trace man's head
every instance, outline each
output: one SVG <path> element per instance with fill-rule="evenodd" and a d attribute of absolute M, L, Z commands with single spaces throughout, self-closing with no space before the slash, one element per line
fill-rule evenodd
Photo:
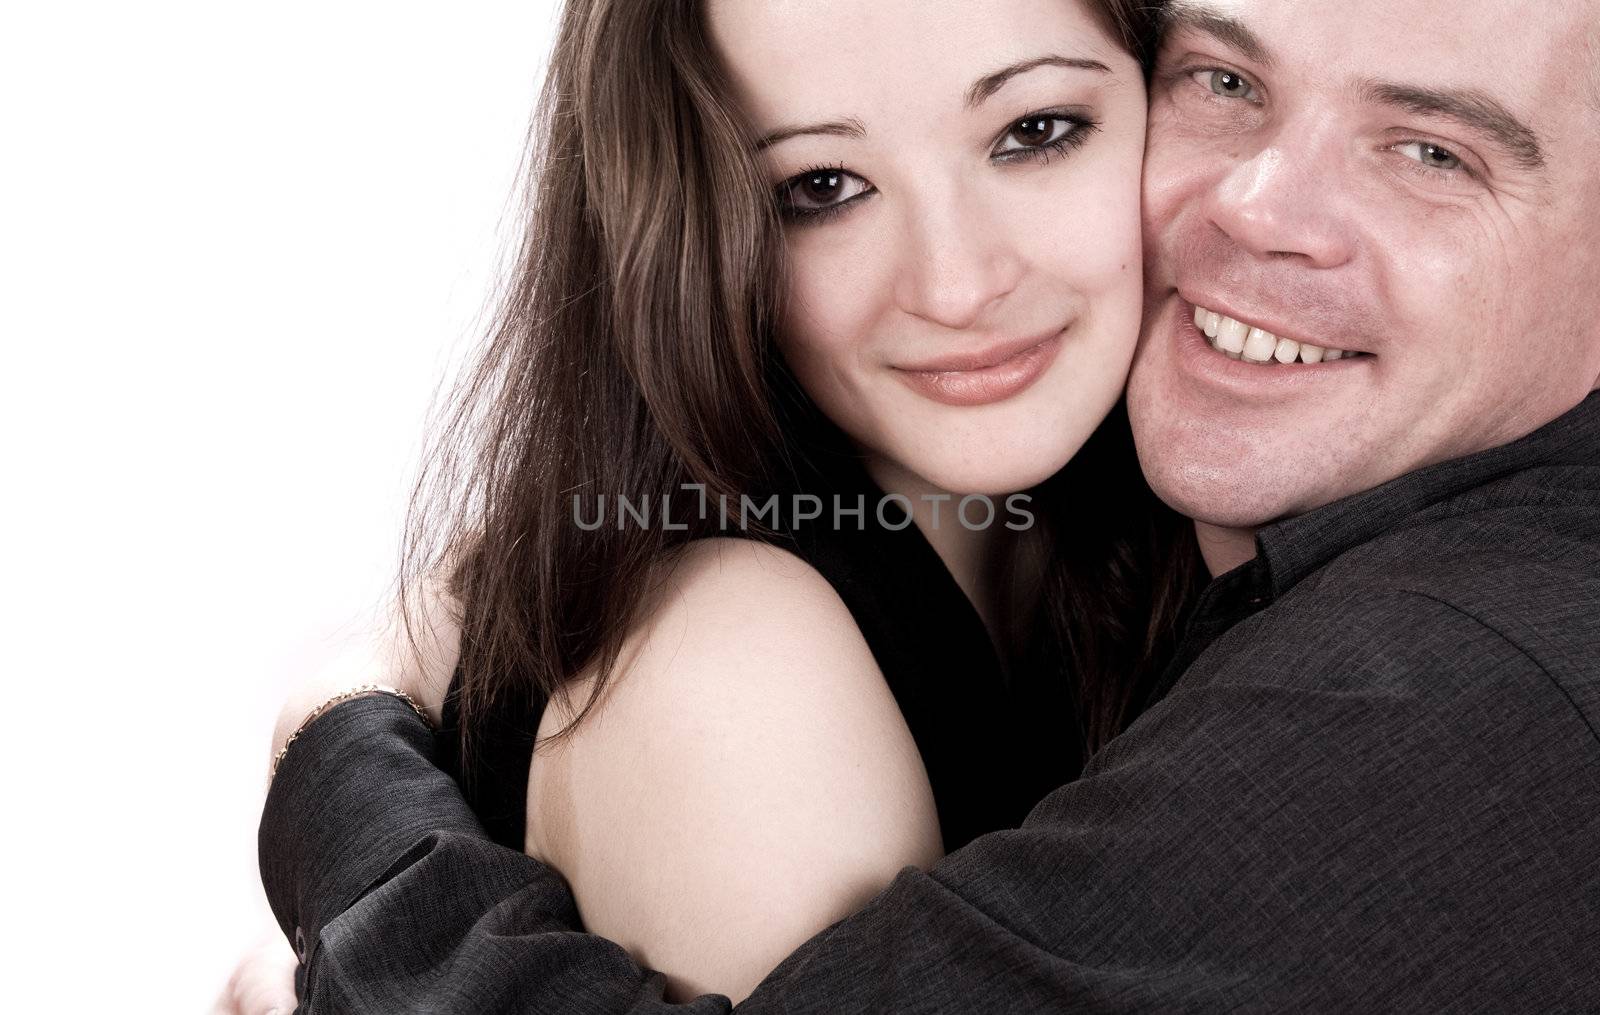
<path fill-rule="evenodd" d="M 1563 414 L 1600 385 L 1600 102 L 1595 83 L 1600 0 L 1532 4 L 1516 0 L 1202 0 L 1175 3 L 1152 83 L 1145 193 L 1147 319 L 1128 392 L 1142 465 L 1156 491 L 1174 507 L 1214 527 L 1251 528 L 1370 488 L 1427 464 L 1509 442 Z M 1322 350 L 1347 351 L 1333 363 Z"/>

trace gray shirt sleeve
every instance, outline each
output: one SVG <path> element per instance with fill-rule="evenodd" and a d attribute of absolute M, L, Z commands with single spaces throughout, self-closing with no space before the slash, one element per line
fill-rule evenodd
<path fill-rule="evenodd" d="M 1600 993 L 1600 883 L 1591 860 L 1600 853 L 1600 762 L 1592 732 L 1539 668 L 1507 642 L 1440 603 L 1413 596 L 1386 604 L 1367 630 L 1264 631 L 1260 618 L 1228 634 L 1158 704 L 1091 761 L 1082 778 L 1049 794 L 1019 829 L 985 835 L 926 873 L 909 868 L 863 909 L 807 942 L 767 978 L 740 1011 L 1503 1010 L 1586 1006 Z M 404 704 L 377 697 L 345 702 L 317 721 L 288 754 L 270 792 L 260 836 L 262 875 L 284 931 L 303 943 L 304 1012 L 641 1012 L 663 1010 L 662 978 L 639 968 L 618 945 L 582 932 L 570 894 L 551 869 L 488 841 L 449 778 L 433 766 L 431 736 Z M 725 1011 L 727 1000 L 712 995 L 682 1010 Z"/>

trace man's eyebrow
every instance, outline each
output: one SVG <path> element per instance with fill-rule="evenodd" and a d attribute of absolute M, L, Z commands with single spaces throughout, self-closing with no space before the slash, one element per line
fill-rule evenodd
<path fill-rule="evenodd" d="M 1052 66 L 1093 71 L 1108 74 L 1112 73 L 1111 68 L 1102 62 L 1091 59 L 1048 55 L 1018 62 L 979 78 L 969 89 L 966 98 L 966 106 L 970 109 L 977 107 L 998 91 L 1012 78 L 1042 66 Z"/>
<path fill-rule="evenodd" d="M 759 151 L 795 137 L 811 135 L 835 136 L 856 139 L 864 137 L 866 133 L 864 126 L 856 118 L 847 118 L 842 120 L 806 125 L 783 127 L 763 135 L 756 143 L 756 150 Z"/>
<path fill-rule="evenodd" d="M 1208 35 L 1241 53 L 1250 60 L 1264 67 L 1273 67 L 1273 57 L 1261 39 L 1240 20 L 1230 17 L 1200 3 L 1177 1 L 1168 6 L 1161 15 L 1160 27 L 1163 39 L 1174 30 L 1188 30 Z"/>
<path fill-rule="evenodd" d="M 1363 100 L 1401 108 L 1415 114 L 1434 115 L 1454 120 L 1487 137 L 1514 158 L 1523 169 L 1536 170 L 1545 167 L 1545 157 L 1536 133 L 1499 101 L 1479 90 L 1439 89 L 1369 80 L 1360 84 L 1359 93 Z"/>

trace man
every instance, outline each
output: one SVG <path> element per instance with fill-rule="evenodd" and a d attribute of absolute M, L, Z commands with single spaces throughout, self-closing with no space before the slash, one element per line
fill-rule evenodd
<path fill-rule="evenodd" d="M 1092 760 L 1081 779 L 1047 796 L 1022 829 L 985 836 L 926 873 L 909 869 L 864 909 L 801 947 L 740 1007 L 753 1011 L 1307 1010 L 1579 1010 L 1600 999 L 1600 480 L 1600 95 L 1594 88 L 1599 2 L 1530 5 L 1507 0 L 1214 0 L 1175 7 L 1153 81 L 1146 188 L 1148 321 L 1127 397 L 1143 465 L 1156 491 L 1194 518 L 1212 574 L 1158 704 Z M 278 773 L 262 828 L 263 878 L 305 961 L 308 1011 L 655 1011 L 661 987 L 617 946 L 585 934 L 559 877 L 529 858 L 491 845 L 431 759 L 431 738 L 405 707 L 386 697 L 350 701 L 308 727 Z M 688 1010 L 725 1011 L 724 998 L 703 997 Z"/>

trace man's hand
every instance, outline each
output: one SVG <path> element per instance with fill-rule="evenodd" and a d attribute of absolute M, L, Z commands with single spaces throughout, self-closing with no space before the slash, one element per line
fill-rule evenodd
<path fill-rule="evenodd" d="M 289 1015 L 298 1007 L 294 986 L 294 977 L 297 961 L 295 954 L 275 926 L 269 935 L 265 936 L 241 958 L 211 1011 L 211 1015 Z"/>

